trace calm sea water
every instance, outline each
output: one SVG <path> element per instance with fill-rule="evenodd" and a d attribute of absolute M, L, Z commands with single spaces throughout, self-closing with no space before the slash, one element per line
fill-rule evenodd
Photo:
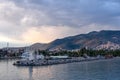
<path fill-rule="evenodd" d="M 12 65 L 15 60 L 0 60 L 0 80 L 120 80 L 120 58 L 118 58 L 116 59 L 104 60 L 98 61 L 84 62 L 72 63 L 56 65 L 48 66 L 31 67 L 17 67 Z"/>

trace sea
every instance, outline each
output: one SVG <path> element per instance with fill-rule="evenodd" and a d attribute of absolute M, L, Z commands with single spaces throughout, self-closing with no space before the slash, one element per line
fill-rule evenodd
<path fill-rule="evenodd" d="M 46 66 L 36 66 L 22 67 L 14 66 L 13 63 L 17 60 L 15 59 L 8 59 L 0 60 L 0 80 L 120 80 L 120 58 L 112 58 L 114 59 L 98 60 L 94 61 L 80 62 L 72 63 L 62 64 Z"/>

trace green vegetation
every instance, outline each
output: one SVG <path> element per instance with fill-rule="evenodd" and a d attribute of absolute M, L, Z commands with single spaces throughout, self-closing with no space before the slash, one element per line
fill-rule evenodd
<path fill-rule="evenodd" d="M 93 57 L 99 55 L 104 56 L 108 55 L 112 55 L 116 57 L 116 56 L 120 56 L 120 50 L 95 50 L 83 48 L 79 50 L 72 50 L 74 51 L 70 50 L 63 50 L 55 51 L 41 50 L 37 50 L 33 53 L 38 54 L 43 54 L 45 56 L 52 56 L 50 55 L 55 56 L 57 56 L 62 55 L 60 56 L 67 55 L 70 57 L 81 57 L 85 55 L 83 54 L 87 54 L 89 56 Z M 4 56 L 11 57 L 16 57 L 21 56 L 21 55 L 24 51 L 25 50 L 20 50 L 17 52 L 4 50 L 0 50 L 0 57 L 6 57 Z"/>
<path fill-rule="evenodd" d="M 120 56 L 120 50 L 95 50 L 83 48 L 79 50 L 75 50 L 71 51 L 67 50 L 53 51 L 43 50 L 38 50 L 39 55 L 40 54 L 44 54 L 42 55 L 47 56 L 53 55 L 51 56 L 57 56 L 62 55 L 60 56 L 67 55 L 70 57 L 81 57 L 85 55 L 83 54 L 87 54 L 89 56 L 93 57 L 99 55 L 103 56 L 108 55 L 112 55 L 116 57 L 116 56 Z"/>

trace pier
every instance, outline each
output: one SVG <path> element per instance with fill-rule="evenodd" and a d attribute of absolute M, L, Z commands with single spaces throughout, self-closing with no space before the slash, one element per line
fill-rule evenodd
<path fill-rule="evenodd" d="M 70 63 L 77 62 L 90 61 L 102 59 L 106 59 L 104 58 L 85 58 L 77 57 L 79 58 L 75 58 L 63 59 L 54 59 L 44 60 L 46 59 L 42 60 L 23 60 L 17 61 L 12 65 L 21 66 L 41 66 L 50 65 L 61 64 Z"/>

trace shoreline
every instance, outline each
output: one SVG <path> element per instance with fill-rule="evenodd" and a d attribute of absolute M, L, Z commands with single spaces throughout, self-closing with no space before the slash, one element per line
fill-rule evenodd
<path fill-rule="evenodd" d="M 87 58 L 89 59 L 85 58 L 78 57 L 78 58 L 64 59 L 57 59 L 53 60 L 55 59 L 51 60 L 21 60 L 17 61 L 14 63 L 13 64 L 13 65 L 18 66 L 46 66 L 50 65 L 63 64 L 71 63 L 80 62 L 91 61 L 104 60 L 108 60 L 104 58 Z M 110 59 L 112 59 L 111 57 Z"/>
<path fill-rule="evenodd" d="M 9 59 L 22 59 L 19 57 L 1 57 L 0 60 Z"/>

